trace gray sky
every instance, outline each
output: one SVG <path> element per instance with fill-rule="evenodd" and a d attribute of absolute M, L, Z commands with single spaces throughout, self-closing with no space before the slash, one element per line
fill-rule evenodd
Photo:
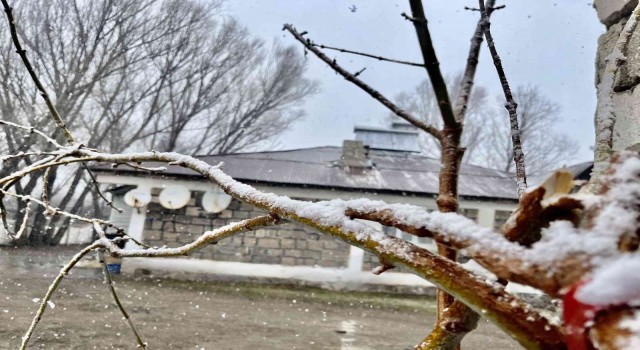
<path fill-rule="evenodd" d="M 544 93 L 562 107 L 559 128 L 581 144 L 575 158 L 575 162 L 592 159 L 591 147 L 594 138 L 593 117 L 596 101 L 593 80 L 597 38 L 605 29 L 598 21 L 591 1 L 567 0 L 502 0 L 497 4 L 507 4 L 507 8 L 494 14 L 492 24 L 496 44 L 512 86 L 527 84 L 537 84 Z M 270 42 L 275 38 L 287 44 L 296 44 L 293 38 L 281 31 L 283 23 L 291 23 L 301 31 L 306 30 L 315 42 L 406 60 L 422 62 L 413 26 L 401 18 L 400 12 L 410 13 L 408 1 L 390 0 L 324 0 L 228 0 L 225 6 L 226 12 L 248 27 L 251 33 Z M 337 75 L 311 53 L 308 57 L 309 77 L 321 82 L 321 92 L 310 99 L 306 104 L 307 117 L 281 136 L 280 143 L 283 149 L 328 145 L 340 145 L 343 139 L 353 139 L 353 125 L 383 125 L 387 110 L 356 87 Z M 445 1 L 423 1 L 442 70 L 445 74 L 454 74 L 463 70 L 470 40 L 478 17 L 478 12 L 464 11 L 464 6 L 477 6 L 477 0 L 449 0 Z M 410 90 L 427 76 L 422 68 L 405 66 L 331 52 L 326 52 L 346 68 L 354 72 L 367 67 L 361 78 L 391 98 L 400 92 Z M 482 51 L 476 83 L 486 86 L 495 95 L 502 92 L 494 68 L 485 46 Z M 352 4 L 358 9 L 354 12 L 350 10 Z"/>

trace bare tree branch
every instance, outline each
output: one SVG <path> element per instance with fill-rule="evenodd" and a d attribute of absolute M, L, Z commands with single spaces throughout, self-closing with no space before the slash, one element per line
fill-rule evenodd
<path fill-rule="evenodd" d="M 521 143 L 517 111 L 517 104 L 513 98 L 507 78 L 503 68 L 501 60 L 496 48 L 494 40 L 490 30 L 490 22 L 489 15 L 485 7 L 484 0 L 479 0 L 479 6 L 482 18 L 481 25 L 487 40 L 487 44 L 503 89 L 506 100 L 505 108 L 509 111 L 514 161 L 516 165 L 516 176 L 518 193 L 521 198 L 527 186 L 525 163 L 525 158 Z"/>
<path fill-rule="evenodd" d="M 481 17 L 476 26 L 476 29 L 471 39 L 471 42 L 467 58 L 467 62 L 460 82 L 460 86 L 453 109 L 454 116 L 459 123 L 464 123 L 464 118 L 471 96 L 471 92 L 474 84 L 475 76 L 479 60 L 478 59 L 483 39 L 483 34 L 482 19 Z M 488 16 L 490 16 L 495 8 L 495 0 L 488 0 L 487 7 L 489 9 Z"/>
<path fill-rule="evenodd" d="M 439 139 L 441 138 L 441 132 L 434 127 L 410 115 L 405 111 L 401 109 L 379 92 L 340 66 L 335 59 L 331 59 L 316 47 L 310 39 L 303 37 L 291 24 L 285 24 L 283 30 L 287 31 L 306 48 L 327 64 L 335 71 L 349 81 L 359 87 L 373 98 L 381 103 L 395 114 L 413 125 Z"/>
<path fill-rule="evenodd" d="M 322 44 L 312 43 L 313 46 L 318 47 L 322 49 L 325 49 L 337 51 L 371 58 L 381 61 L 383 61 L 400 64 L 424 68 L 425 66 L 424 64 L 406 61 L 388 58 L 382 56 L 365 53 L 351 50 L 342 48 L 334 47 Z"/>
<path fill-rule="evenodd" d="M 98 255 L 100 263 L 101 264 L 105 282 L 118 308 L 122 314 L 125 320 L 132 332 L 135 338 L 138 345 L 138 348 L 147 349 L 147 344 L 141 338 L 132 321 L 130 316 L 122 304 L 115 289 L 113 285 L 112 279 L 106 262 L 104 254 L 102 250 L 98 250 Z"/>
<path fill-rule="evenodd" d="M 1 0 L 8 21 L 12 39 L 17 52 L 20 56 L 25 67 L 36 86 L 47 106 L 52 117 L 58 126 L 62 131 L 66 140 L 70 143 L 74 143 L 74 139 L 66 124 L 60 115 L 44 87 L 37 75 L 26 54 L 26 50 L 23 49 L 18 36 L 12 9 L 7 0 Z"/>
<path fill-rule="evenodd" d="M 456 120 L 448 93 L 447 87 L 442 74 L 440 70 L 439 63 L 431 38 L 426 17 L 424 11 L 421 0 L 409 0 L 412 13 L 412 17 L 411 21 L 415 27 L 423 58 L 425 67 L 437 98 L 443 120 L 446 126 L 450 128 L 459 128 L 460 123 Z"/>

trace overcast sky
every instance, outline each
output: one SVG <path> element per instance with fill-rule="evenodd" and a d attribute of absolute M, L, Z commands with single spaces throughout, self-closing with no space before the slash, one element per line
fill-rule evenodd
<path fill-rule="evenodd" d="M 580 143 L 580 150 L 576 155 L 575 162 L 590 160 L 594 135 L 593 118 L 596 102 L 593 80 L 597 38 L 605 29 L 599 22 L 591 1 L 569 0 L 509 0 L 497 2 L 508 6 L 492 16 L 492 28 L 498 49 L 512 86 L 528 84 L 538 85 L 544 93 L 562 106 L 559 129 Z M 275 39 L 287 44 L 296 44 L 292 37 L 281 31 L 283 23 L 291 23 L 301 31 L 306 30 L 315 42 L 406 60 L 420 62 L 421 58 L 413 26 L 399 16 L 403 12 L 410 13 L 408 1 L 384 0 L 303 0 L 227 0 L 224 10 L 247 26 L 252 33 L 270 42 Z M 340 145 L 344 139 L 353 139 L 353 125 L 383 125 L 388 111 L 356 87 L 339 76 L 314 56 L 308 55 L 309 77 L 320 82 L 322 91 L 306 102 L 307 117 L 281 136 L 279 148 L 285 149 L 327 145 Z M 442 70 L 445 74 L 454 74 L 463 70 L 470 40 L 478 18 L 478 12 L 465 11 L 463 6 L 477 6 L 477 0 L 449 0 L 445 1 L 423 1 Z M 354 72 L 367 67 L 361 78 L 391 98 L 400 92 L 410 90 L 427 76 L 422 68 L 380 62 L 350 55 L 327 52 L 346 68 Z M 488 87 L 496 96 L 501 92 L 498 79 L 485 46 L 483 47 L 476 83 Z"/>

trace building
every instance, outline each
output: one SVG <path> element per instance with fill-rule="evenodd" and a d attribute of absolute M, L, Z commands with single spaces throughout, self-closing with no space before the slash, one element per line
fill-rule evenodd
<path fill-rule="evenodd" d="M 355 127 L 356 141 L 344 141 L 343 147 L 318 147 L 294 150 L 199 156 L 198 158 L 212 164 L 224 163 L 223 170 L 234 178 L 262 190 L 293 198 L 313 201 L 339 198 L 348 199 L 365 197 L 393 203 L 410 203 L 434 210 L 438 184 L 439 160 L 418 154 L 418 132 L 400 124 L 391 129 Z M 187 258 L 157 259 L 132 259 L 125 262 L 124 270 L 138 269 L 169 273 L 190 272 L 215 278 L 285 279 L 334 287 L 353 288 L 383 286 L 430 287 L 429 283 L 411 274 L 391 271 L 379 276 L 371 275 L 370 270 L 378 265 L 377 258 L 332 237 L 295 223 L 286 224 L 238 235 L 196 252 Z M 175 247 L 190 242 L 207 230 L 264 213 L 259 210 L 216 193 L 216 186 L 187 169 L 171 165 L 161 176 L 126 168 L 116 168 L 106 165 L 95 167 L 98 180 L 113 196 L 116 206 L 125 209 L 125 213 L 111 212 L 112 222 L 128 229 L 129 234 L 149 245 Z M 488 227 L 501 226 L 517 203 L 516 184 L 511 174 L 475 166 L 462 165 L 459 183 L 461 213 Z M 387 233 L 426 247 L 434 247 L 429 239 L 415 237 L 375 224 Z M 126 194 L 134 189 L 141 197 L 140 203 L 128 202 L 136 207 L 126 206 Z M 212 205 L 212 196 L 219 196 L 217 203 Z"/>

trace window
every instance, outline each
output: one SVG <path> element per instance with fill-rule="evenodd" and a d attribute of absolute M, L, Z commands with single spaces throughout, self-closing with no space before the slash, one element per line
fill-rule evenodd
<path fill-rule="evenodd" d="M 464 208 L 460 208 L 458 212 L 462 215 L 472 220 L 477 222 L 479 210 L 477 209 Z"/>
<path fill-rule="evenodd" d="M 494 229 L 496 230 L 500 230 L 501 228 L 506 222 L 510 216 L 512 212 L 510 211 L 501 210 L 497 210 L 495 211 L 494 224 Z"/>

